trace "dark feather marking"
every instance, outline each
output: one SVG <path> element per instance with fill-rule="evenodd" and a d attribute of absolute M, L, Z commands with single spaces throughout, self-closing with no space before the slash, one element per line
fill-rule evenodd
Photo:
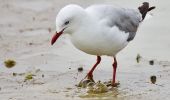
<path fill-rule="evenodd" d="M 138 7 L 139 10 L 142 15 L 142 17 L 143 21 L 147 13 L 148 12 L 156 8 L 154 7 L 156 6 L 149 7 L 149 3 L 148 2 L 144 2 L 142 6 Z"/>

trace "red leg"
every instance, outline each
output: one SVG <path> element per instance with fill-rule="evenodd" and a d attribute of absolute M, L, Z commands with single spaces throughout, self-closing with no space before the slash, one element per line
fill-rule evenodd
<path fill-rule="evenodd" d="M 117 66 L 117 62 L 116 57 L 114 57 L 113 70 L 113 76 L 112 85 L 115 86 L 116 73 Z"/>
<path fill-rule="evenodd" d="M 88 73 L 86 77 L 91 80 L 94 81 L 93 78 L 93 72 L 97 66 L 100 62 L 101 61 L 101 57 L 99 56 L 97 56 L 97 62 L 96 63 Z"/>

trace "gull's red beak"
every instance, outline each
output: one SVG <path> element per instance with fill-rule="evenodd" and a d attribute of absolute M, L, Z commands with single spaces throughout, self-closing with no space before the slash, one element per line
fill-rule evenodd
<path fill-rule="evenodd" d="M 65 28 L 63 30 L 57 33 L 56 31 L 55 35 L 52 37 L 51 44 L 52 45 L 53 45 L 63 32 Z"/>

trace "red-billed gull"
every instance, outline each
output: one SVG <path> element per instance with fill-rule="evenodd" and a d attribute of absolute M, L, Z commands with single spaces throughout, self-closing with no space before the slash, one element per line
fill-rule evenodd
<path fill-rule="evenodd" d="M 93 72 L 96 67 L 100 62 L 103 55 L 111 56 L 114 58 L 113 69 L 113 76 L 112 85 L 115 86 L 116 71 L 117 65 L 116 54 L 120 51 L 125 47 L 126 47 L 129 42 L 134 39 L 135 36 L 139 25 L 144 19 L 147 13 L 148 12 L 155 8 L 156 7 L 149 7 L 149 3 L 148 2 L 144 2 L 142 6 L 138 7 L 137 9 L 121 8 L 117 8 L 111 5 L 93 5 L 85 9 L 79 6 L 80 5 L 71 4 L 66 6 L 60 10 L 56 18 L 56 33 L 53 37 L 51 41 L 52 46 L 58 38 L 64 33 L 66 33 L 70 35 L 71 41 L 76 48 L 88 54 L 95 55 L 97 56 L 97 61 L 96 63 L 88 73 L 86 77 L 89 79 L 93 80 Z"/>

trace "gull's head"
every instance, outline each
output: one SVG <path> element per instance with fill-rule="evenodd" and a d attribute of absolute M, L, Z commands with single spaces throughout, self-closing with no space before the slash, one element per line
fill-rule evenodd
<path fill-rule="evenodd" d="M 53 45 L 57 39 L 61 36 L 61 34 L 65 33 L 70 34 L 74 33 L 79 25 L 82 23 L 82 20 L 85 15 L 85 12 L 83 8 L 77 5 L 71 4 L 72 5 L 68 5 L 61 9 L 58 14 L 56 18 L 56 32 L 54 36 L 52 37 L 51 44 Z"/>

